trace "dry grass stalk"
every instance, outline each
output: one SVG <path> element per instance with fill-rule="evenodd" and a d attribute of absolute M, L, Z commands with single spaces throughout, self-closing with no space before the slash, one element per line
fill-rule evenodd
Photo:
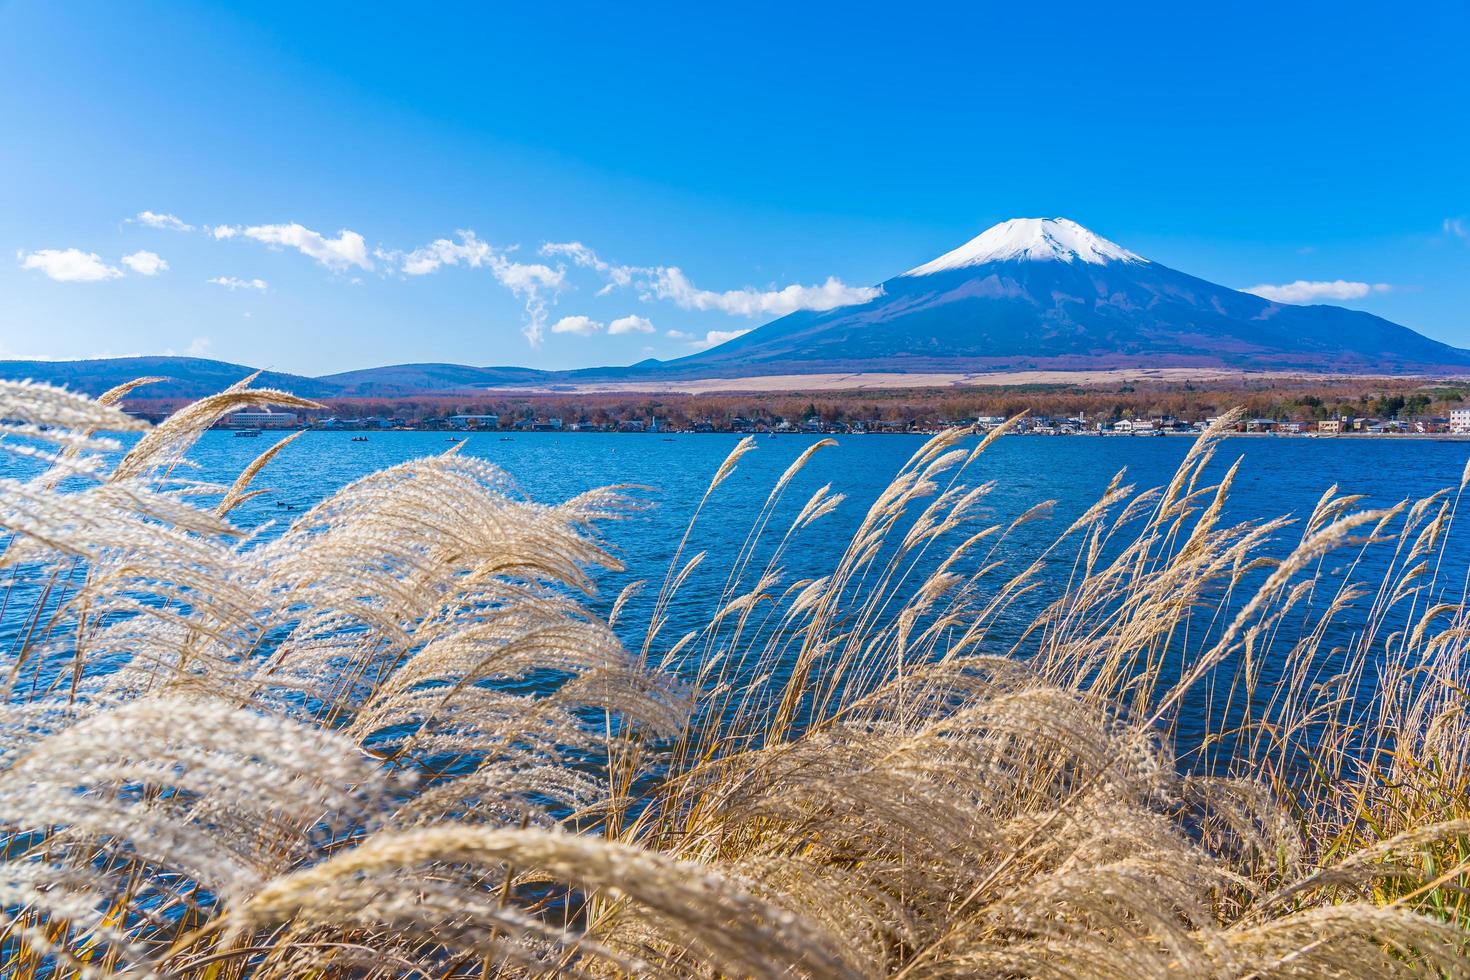
<path fill-rule="evenodd" d="M 249 390 L 248 381 L 149 430 L 109 469 L 110 432 L 141 427 L 112 404 L 36 385 L 0 383 L 1 448 L 38 475 L 0 479 L 0 521 L 6 552 L 7 703 L 0 727 L 0 957 L 6 977 L 93 976 L 805 976 L 812 977 L 1465 975 L 1470 903 L 1470 618 L 1461 584 L 1446 581 L 1461 486 L 1376 511 L 1332 488 L 1306 517 L 1229 525 L 1224 518 L 1239 460 L 1212 484 L 1209 468 L 1229 418 L 1197 441 L 1165 488 L 1136 492 L 1121 475 L 1048 546 L 1017 562 L 1017 529 L 1047 514 L 1042 503 L 1006 524 L 980 521 L 992 483 L 965 484 L 995 435 L 968 449 L 950 432 L 921 447 L 863 515 L 843 554 L 820 576 L 791 580 L 785 566 L 804 535 L 844 503 L 827 485 L 796 506 L 785 498 L 823 440 L 796 458 L 766 496 L 701 629 L 666 639 L 668 614 L 712 556 L 689 552 L 708 502 L 756 444 L 744 439 L 715 474 L 649 608 L 637 651 L 623 647 L 637 585 L 623 591 L 605 622 L 591 610 L 597 568 L 618 568 L 596 531 L 630 504 L 618 491 L 595 491 L 554 507 L 523 501 L 496 467 L 452 452 L 399 465 L 346 486 L 273 535 L 242 534 L 229 517 L 289 438 L 266 451 L 225 488 L 174 479 L 189 447 L 220 414 L 257 403 L 306 405 L 289 395 Z"/>

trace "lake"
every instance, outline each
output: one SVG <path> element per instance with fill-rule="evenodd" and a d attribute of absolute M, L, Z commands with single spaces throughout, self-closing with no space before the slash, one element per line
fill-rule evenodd
<path fill-rule="evenodd" d="M 607 484 L 639 487 L 648 506 L 605 528 L 608 544 L 627 566 L 627 574 L 606 576 L 600 599 L 608 604 L 630 577 L 656 584 L 712 475 L 740 438 L 734 435 L 688 434 L 666 437 L 650 434 L 518 433 L 508 439 L 494 433 L 472 433 L 459 451 L 489 460 L 504 469 L 527 496 L 539 502 L 556 502 Z M 1470 443 L 1414 439 L 1241 437 L 1224 440 L 1208 473 L 1218 478 L 1239 455 L 1244 457 L 1226 516 L 1227 521 L 1307 514 L 1329 485 L 1366 497 L 1364 505 L 1385 505 L 1457 484 L 1470 454 Z M 1006 544 L 1017 561 L 1030 558 L 1097 499 L 1120 468 L 1139 489 L 1165 485 L 1193 443 L 1193 438 L 1005 436 L 995 442 L 967 473 L 967 483 L 996 482 L 981 514 L 996 522 L 1008 522 L 1043 500 L 1056 500 L 1052 518 L 1023 526 Z M 353 433 L 312 431 L 284 450 L 257 479 L 255 486 L 272 489 L 234 512 L 238 524 L 252 528 L 286 521 L 353 479 L 412 458 L 442 452 L 453 444 L 442 432 L 382 432 L 353 443 Z M 869 505 L 926 437 L 903 435 L 837 436 L 837 445 L 819 451 L 791 486 L 783 509 L 789 520 L 815 489 L 826 483 L 848 498 L 838 510 L 809 530 L 791 552 L 789 578 L 828 571 Z M 762 438 L 712 499 L 691 544 L 710 553 L 702 575 L 691 580 L 673 626 L 693 626 L 711 611 L 698 605 L 702 585 L 712 600 L 727 564 L 741 544 L 767 494 L 781 473 L 816 437 L 787 435 Z M 193 453 L 200 479 L 226 482 L 273 441 L 272 435 L 242 440 L 225 431 L 206 432 Z"/>
<path fill-rule="evenodd" d="M 471 433 L 459 451 L 495 462 L 531 500 L 553 504 L 595 487 L 628 485 L 646 505 L 603 529 L 608 546 L 627 566 L 624 572 L 603 574 L 593 608 L 605 614 L 625 583 L 648 579 L 651 588 L 629 605 L 622 627 L 629 645 L 637 647 L 657 585 L 704 489 L 739 437 L 714 434 L 685 435 L 549 433 Z M 1226 522 L 1308 514 L 1329 485 L 1365 496 L 1364 506 L 1390 504 L 1457 485 L 1470 455 L 1470 443 L 1416 439 L 1237 437 L 1223 441 L 1207 474 L 1218 478 L 1239 455 L 1245 457 L 1225 515 Z M 967 473 L 967 484 L 995 481 L 979 517 L 983 523 L 1007 523 L 1044 499 L 1057 502 L 1050 518 L 1024 525 L 1006 538 L 998 554 L 1022 567 L 1100 496 L 1119 469 L 1140 489 L 1164 485 L 1193 444 L 1192 438 L 1006 436 L 996 441 Z M 337 489 L 372 471 L 451 448 L 451 439 L 438 432 L 380 432 L 354 443 L 354 433 L 311 431 L 283 451 L 259 476 L 254 485 L 271 491 L 248 502 L 232 514 L 238 525 L 268 534 Z M 848 496 L 838 510 L 804 532 L 784 562 L 784 583 L 829 572 L 866 509 L 925 438 L 917 436 L 838 436 L 837 445 L 822 449 L 796 478 L 772 527 L 782 532 L 801 505 L 823 483 Z M 691 539 L 690 551 L 709 551 L 709 558 L 681 592 L 663 639 L 668 643 L 709 620 L 729 566 L 775 480 L 816 437 L 763 437 L 713 496 Z M 226 431 L 209 431 L 192 451 L 198 480 L 228 482 L 276 438 L 241 439 Z M 1028 595 L 994 636 L 1002 648 L 1060 588 L 1070 570 L 1070 549 L 1051 571 L 1051 587 Z M 1461 589 L 1470 548 L 1451 548 L 1441 581 Z M 23 584 L 0 623 L 0 641 L 13 642 L 27 590 Z M 24 472 L 22 461 L 0 456 L 0 476 Z M 1280 541 L 1279 554 L 1291 547 L 1290 530 Z M 1354 620 L 1347 616 L 1337 629 L 1350 630 Z"/>
<path fill-rule="evenodd" d="M 533 500 L 552 504 L 601 485 L 641 486 L 648 508 L 606 528 L 608 540 L 636 574 L 658 574 L 714 472 L 740 439 L 735 435 L 687 434 L 668 437 L 646 434 L 520 433 L 508 438 L 491 433 L 472 433 L 459 451 L 495 462 Z M 1218 478 L 1237 457 L 1245 457 L 1230 502 L 1230 515 L 1238 519 L 1307 513 L 1330 485 L 1366 497 L 1365 505 L 1383 505 L 1457 485 L 1470 454 L 1470 441 L 1348 437 L 1330 439 L 1242 437 L 1225 439 L 1207 473 Z M 1045 498 L 1057 501 L 1054 520 L 1030 526 L 1025 539 L 1049 539 L 1097 498 L 1120 468 L 1141 489 L 1166 484 L 1193 443 L 1193 438 L 1007 436 L 994 443 L 969 471 L 966 482 L 996 481 L 986 509 L 998 520 L 1009 520 Z M 283 520 L 358 477 L 405 460 L 446 451 L 453 443 L 440 432 L 381 432 L 355 443 L 347 432 L 308 432 L 267 466 L 254 485 L 272 490 L 234 511 L 236 523 L 252 528 Z M 803 551 L 811 557 L 833 553 L 869 504 L 926 438 L 919 435 L 835 436 L 838 445 L 820 451 L 797 478 L 787 498 L 792 512 L 817 486 L 828 484 L 849 498 Z M 735 475 L 718 490 L 703 526 L 703 544 L 717 555 L 722 547 L 737 547 L 772 483 L 817 436 L 758 437 L 757 450 L 743 458 Z M 192 453 L 200 480 L 227 481 L 274 440 L 269 432 L 259 439 L 238 439 L 223 431 L 206 432 Z"/>

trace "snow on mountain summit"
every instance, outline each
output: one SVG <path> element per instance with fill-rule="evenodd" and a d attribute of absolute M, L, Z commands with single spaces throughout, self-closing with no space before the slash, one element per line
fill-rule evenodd
<path fill-rule="evenodd" d="M 1143 263 L 1148 261 L 1068 219 L 1016 218 L 994 225 L 963 245 L 925 264 L 906 272 L 904 276 L 921 276 L 990 262 L 1019 260 L 1072 262 L 1076 260 L 1091 264 L 1104 264 L 1115 261 Z"/>

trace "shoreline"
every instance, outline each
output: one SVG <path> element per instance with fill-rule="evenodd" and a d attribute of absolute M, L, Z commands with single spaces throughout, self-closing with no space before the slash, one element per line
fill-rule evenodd
<path fill-rule="evenodd" d="M 602 430 L 586 431 L 572 429 L 523 431 L 513 430 L 459 430 L 402 428 L 378 429 L 327 429 L 306 427 L 254 430 L 264 436 L 289 434 L 295 432 L 342 434 L 372 434 L 389 435 L 409 433 L 443 436 L 447 441 L 460 441 L 474 435 L 511 439 L 522 436 L 598 435 L 651 436 L 669 439 L 678 436 L 748 436 L 770 438 L 830 438 L 850 436 L 872 436 L 885 437 L 904 436 L 928 438 L 947 430 L 931 429 L 911 431 L 842 432 L 698 431 L 689 430 L 639 431 Z M 1382 440 L 1405 441 L 1432 441 L 1470 444 L 1470 433 L 1378 433 L 1358 432 L 1337 434 L 1258 432 L 1229 432 L 1221 438 L 1351 441 Z M 1203 432 L 1191 430 L 1142 433 L 1088 431 L 1084 432 L 1050 433 L 1021 431 L 1006 433 L 1006 437 L 1139 439 L 1158 438 L 1198 438 Z M 207 431 L 237 433 L 253 430 L 221 426 Z M 988 430 L 976 430 L 973 435 L 984 436 Z"/>

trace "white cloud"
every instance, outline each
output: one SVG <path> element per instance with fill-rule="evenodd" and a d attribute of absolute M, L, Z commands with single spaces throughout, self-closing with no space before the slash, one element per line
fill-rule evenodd
<path fill-rule="evenodd" d="M 696 339 L 690 342 L 690 346 L 700 349 L 704 349 L 722 344 L 751 332 L 749 329 L 739 329 L 735 330 L 709 330 L 703 338 Z"/>
<path fill-rule="evenodd" d="M 779 289 L 761 290 L 750 287 L 722 292 L 698 289 L 676 266 L 639 267 L 608 262 L 582 242 L 544 243 L 541 254 L 566 257 L 578 266 L 595 270 L 607 279 L 607 284 L 596 295 L 604 295 L 616 287 L 625 287 L 636 282 L 644 291 L 642 298 L 646 301 L 652 298 L 671 300 L 684 309 L 707 311 L 713 310 L 740 316 L 780 316 L 799 310 L 826 310 L 868 301 L 882 294 L 881 287 L 852 287 L 831 276 L 820 286 L 792 285 Z"/>
<path fill-rule="evenodd" d="M 552 333 L 559 334 L 567 333 L 585 337 L 593 335 L 603 330 L 603 324 L 583 315 L 561 317 L 551 328 Z"/>
<path fill-rule="evenodd" d="M 559 269 L 553 269 L 541 263 L 528 264 L 513 262 L 497 257 L 491 261 L 492 272 L 501 283 L 514 291 L 528 291 L 541 288 L 557 289 L 563 284 L 565 273 Z"/>
<path fill-rule="evenodd" d="M 594 269 L 608 279 L 608 283 L 596 295 L 604 295 L 617 287 L 626 287 L 632 283 L 635 275 L 651 275 L 655 273 L 655 269 L 609 263 L 598 256 L 593 250 L 582 243 L 574 241 L 563 243 L 544 243 L 540 250 L 541 254 L 547 256 L 559 256 L 568 258 L 577 266 Z"/>
<path fill-rule="evenodd" d="M 363 236 L 350 230 L 341 230 L 333 240 L 297 223 L 248 226 L 242 233 L 247 237 L 272 246 L 293 248 L 314 259 L 327 268 L 340 271 L 354 266 L 369 270 L 373 268 Z"/>
<path fill-rule="evenodd" d="M 564 283 L 565 272 L 540 263 L 528 264 L 511 261 L 506 255 L 513 249 L 500 249 L 479 239 L 473 230 L 456 231 L 460 241 L 440 239 L 400 256 L 395 253 L 380 253 L 381 257 L 401 259 L 401 271 L 407 275 L 418 276 L 434 272 L 443 266 L 464 265 L 471 268 L 488 267 L 497 280 L 510 289 L 523 292 L 541 288 L 556 289 Z"/>
<path fill-rule="evenodd" d="M 222 286 L 232 291 L 243 289 L 251 289 L 264 292 L 268 286 L 267 281 L 257 278 L 247 280 L 235 277 L 219 276 L 208 279 L 208 283 Z"/>
<path fill-rule="evenodd" d="M 612 320 L 608 327 L 608 334 L 613 335 L 618 335 L 636 333 L 649 334 L 655 332 L 655 327 L 649 319 L 634 315 L 629 315 Z"/>
<path fill-rule="evenodd" d="M 1276 302 L 1295 304 L 1304 304 L 1324 300 L 1343 300 L 1360 299 L 1375 293 L 1383 293 L 1391 291 L 1393 287 L 1385 283 L 1374 284 L 1341 280 L 1327 281 L 1312 281 L 1298 280 L 1291 283 L 1279 285 L 1262 284 L 1246 288 L 1242 291 Z"/>
<path fill-rule="evenodd" d="M 168 213 L 157 213 L 145 210 L 137 214 L 132 220 L 152 228 L 182 232 L 192 231 L 193 227 L 172 214 Z"/>
<path fill-rule="evenodd" d="M 458 230 L 458 241 L 440 239 L 406 254 L 380 252 L 379 257 L 388 262 L 398 264 L 403 274 L 417 276 L 429 274 L 444 266 L 464 265 L 471 268 L 487 268 L 496 280 L 524 302 L 527 319 L 522 331 L 532 347 L 539 347 L 543 341 L 547 308 L 546 292 L 557 292 L 565 282 L 565 270 L 540 263 L 519 263 L 507 257 L 513 248 L 498 248 L 477 238 L 474 230 Z"/>
<path fill-rule="evenodd" d="M 460 231 L 458 243 L 447 239 L 439 239 L 402 256 L 389 252 L 379 252 L 379 257 L 390 261 L 401 259 L 400 271 L 409 276 L 420 276 L 433 273 L 443 266 L 456 266 L 463 264 L 472 268 L 478 268 L 488 263 L 494 249 L 487 243 L 479 240 L 472 231 Z"/>
<path fill-rule="evenodd" d="M 192 339 L 187 348 L 181 353 L 171 346 L 162 351 L 163 356 L 174 357 L 178 356 L 197 357 L 208 357 L 212 342 L 209 337 L 197 337 Z"/>
<path fill-rule="evenodd" d="M 209 230 L 211 235 L 217 240 L 222 240 L 234 238 L 240 234 L 240 228 L 228 225 L 218 225 Z"/>
<path fill-rule="evenodd" d="M 672 339 L 684 341 L 691 347 L 700 350 L 715 346 L 749 333 L 751 329 L 722 330 L 710 330 L 702 337 L 695 334 L 675 329 L 665 330 L 665 336 Z"/>
<path fill-rule="evenodd" d="M 96 253 L 84 252 L 75 248 L 61 249 L 43 249 L 28 253 L 18 251 L 17 256 L 23 269 L 39 270 L 53 280 L 63 282 L 93 282 L 119 278 L 124 274 L 121 270 L 105 263 Z"/>
<path fill-rule="evenodd" d="M 791 285 L 780 289 L 762 291 L 750 287 L 722 292 L 699 289 L 676 267 L 661 268 L 650 289 L 658 298 L 671 300 L 684 309 L 706 311 L 715 310 L 733 315 L 750 316 L 779 316 L 800 310 L 827 310 L 842 306 L 866 302 L 882 294 L 881 287 L 852 287 L 831 276 L 820 286 Z"/>
<path fill-rule="evenodd" d="M 1470 225 L 1467 225 L 1466 220 L 1460 217 L 1445 218 L 1442 225 L 1443 232 L 1447 235 L 1463 239 L 1470 238 Z"/>
<path fill-rule="evenodd" d="M 154 276 L 169 269 L 168 262 L 162 258 L 156 253 L 144 250 L 127 255 L 121 259 L 121 263 L 140 275 L 149 276 Z"/>
<path fill-rule="evenodd" d="M 541 254 L 547 256 L 559 256 L 571 259 L 576 265 L 604 270 L 610 267 L 607 263 L 600 259 L 593 250 L 581 243 L 576 241 L 563 243 L 545 242 L 540 249 Z"/>

